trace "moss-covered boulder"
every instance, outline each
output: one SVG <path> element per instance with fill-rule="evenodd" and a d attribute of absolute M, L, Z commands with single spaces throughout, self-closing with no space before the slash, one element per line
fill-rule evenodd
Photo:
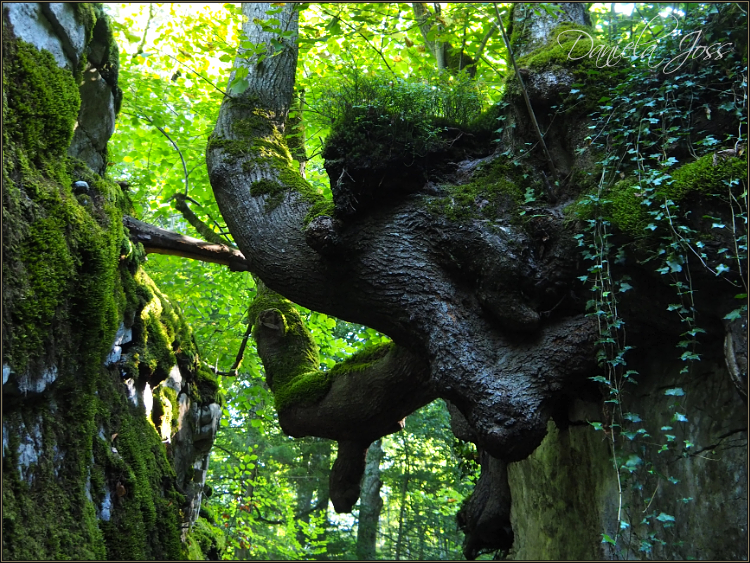
<path fill-rule="evenodd" d="M 3 521 L 3 559 L 184 559 L 188 524 L 197 520 L 208 454 L 221 413 L 215 376 L 200 366 L 195 343 L 177 308 L 157 289 L 140 266 L 144 252 L 128 240 L 121 218 L 132 206 L 117 184 L 91 169 L 106 161 L 106 142 L 111 131 L 100 131 L 98 161 L 71 157 L 71 141 L 84 123 L 100 120 L 114 124 L 116 73 L 108 64 L 117 48 L 99 49 L 96 40 L 111 40 L 111 32 L 99 5 L 4 5 L 3 18 L 3 331 Z M 81 75 L 93 69 L 104 82 L 112 104 L 82 103 Z"/>

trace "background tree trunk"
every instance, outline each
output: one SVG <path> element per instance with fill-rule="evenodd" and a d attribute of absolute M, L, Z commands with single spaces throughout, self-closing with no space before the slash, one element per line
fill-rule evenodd
<path fill-rule="evenodd" d="M 381 440 L 376 440 L 368 447 L 360 499 L 356 551 L 357 559 L 362 560 L 377 560 L 377 551 L 376 547 L 379 519 L 383 504 L 380 492 L 382 482 L 380 478 L 380 463 L 384 454 Z"/>

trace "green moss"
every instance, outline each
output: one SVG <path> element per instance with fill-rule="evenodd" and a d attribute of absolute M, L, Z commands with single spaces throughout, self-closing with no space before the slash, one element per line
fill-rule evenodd
<path fill-rule="evenodd" d="M 372 367 L 373 363 L 384 358 L 393 347 L 393 343 L 391 342 L 366 347 L 345 360 L 336 364 L 330 371 L 331 377 L 334 378 L 350 373 L 355 373 L 364 371 Z"/>
<path fill-rule="evenodd" d="M 644 202 L 647 198 L 659 201 L 668 199 L 678 203 L 690 195 L 707 196 L 724 196 L 728 189 L 728 182 L 734 179 L 747 180 L 747 160 L 738 158 L 718 159 L 715 166 L 713 154 L 708 154 L 691 163 L 686 164 L 675 170 L 670 178 L 647 193 L 648 184 L 641 185 L 635 178 L 618 181 L 603 193 L 600 203 L 599 213 L 620 230 L 635 239 L 648 237 L 650 232 L 646 228 L 653 220 Z M 596 200 L 590 193 L 585 193 L 570 209 L 580 218 L 589 220 L 594 214 L 594 206 L 591 202 Z"/>
<path fill-rule="evenodd" d="M 171 368 L 177 362 L 172 344 L 179 337 L 185 338 L 184 333 L 185 327 L 166 297 L 158 290 L 153 282 L 142 269 L 138 269 L 134 277 L 141 303 L 140 312 L 133 324 L 133 343 L 127 355 L 127 360 L 123 369 L 126 375 L 137 380 L 142 376 L 148 380 L 161 381 L 166 378 Z"/>
<path fill-rule="evenodd" d="M 274 310 L 279 314 L 282 325 L 280 332 L 283 337 L 268 347 L 262 339 L 258 343 L 258 351 L 263 362 L 268 383 L 274 395 L 276 410 L 280 412 L 291 406 L 312 406 L 326 396 L 335 378 L 346 374 L 362 372 L 384 357 L 392 349 L 392 344 L 388 343 L 365 348 L 343 362 L 338 363 L 329 371 L 320 370 L 320 363 L 316 343 L 304 324 L 298 312 L 292 303 L 264 286 L 260 285 L 258 295 L 249 310 L 250 319 L 254 322 L 254 337 L 259 329 L 258 316 L 263 311 Z"/>
<path fill-rule="evenodd" d="M 281 316 L 283 326 L 282 330 L 283 338 L 267 353 L 263 353 L 262 344 L 259 342 L 259 352 L 263 361 L 267 380 L 274 395 L 276 408 L 279 412 L 292 405 L 311 405 L 323 398 L 330 388 L 331 380 L 331 372 L 321 371 L 317 345 L 301 319 L 299 313 L 291 302 L 261 285 L 257 296 L 250 308 L 249 315 L 254 324 L 254 334 L 257 334 L 259 313 L 271 309 L 276 310 Z"/>
<path fill-rule="evenodd" d="M 249 316 L 254 325 L 253 331 L 256 336 L 259 329 L 258 316 L 261 312 L 272 309 L 277 311 L 281 317 L 283 325 L 281 332 L 284 336 L 269 353 L 263 353 L 262 346 L 259 342 L 259 353 L 263 361 L 268 384 L 274 394 L 277 411 L 281 411 L 292 403 L 304 402 L 313 403 L 323 397 L 330 387 L 330 375 L 318 369 L 320 364 L 317 346 L 312 336 L 305 326 L 293 303 L 261 285 L 249 311 Z"/>
<path fill-rule="evenodd" d="M 196 366 L 194 385 L 191 385 L 191 398 L 200 403 L 206 404 L 215 402 L 221 405 L 224 402 L 219 394 L 219 384 L 216 376 L 212 371 L 200 366 Z"/>
<path fill-rule="evenodd" d="M 604 42 L 594 40 L 593 48 L 590 41 L 581 34 L 574 33 L 579 30 L 586 33 L 592 38 L 596 36 L 596 32 L 591 27 L 575 24 L 571 22 L 565 22 L 555 27 L 550 36 L 549 42 L 543 47 L 535 50 L 525 56 L 518 59 L 519 66 L 531 69 L 544 69 L 555 65 L 576 70 L 577 65 L 582 64 L 587 68 L 596 62 L 596 49 L 601 46 L 605 46 Z M 588 54 L 593 51 L 595 56 L 591 59 Z M 558 37 L 562 38 L 559 42 Z"/>
<path fill-rule="evenodd" d="M 197 349 L 192 332 L 178 308 L 156 286 L 143 269 L 138 268 L 128 289 L 131 293 L 129 300 L 136 301 L 128 306 L 140 311 L 132 323 L 133 339 L 122 366 L 123 374 L 136 380 L 147 381 L 153 388 L 166 379 L 174 364 L 179 364 L 183 372 L 191 375 L 190 388 L 191 398 L 201 403 L 220 402 L 217 377 L 211 371 L 201 366 Z"/>
<path fill-rule="evenodd" d="M 498 128 L 498 119 L 501 114 L 501 106 L 498 104 L 493 104 L 492 106 L 480 113 L 480 115 L 470 122 L 467 127 L 470 133 L 475 134 L 488 133 L 496 131 Z"/>
<path fill-rule="evenodd" d="M 108 477 L 105 494 L 112 494 L 112 514 L 109 521 L 102 521 L 100 525 L 106 540 L 107 559 L 170 559 L 183 557 L 177 508 L 183 505 L 185 499 L 175 488 L 175 473 L 166 457 L 161 438 L 145 418 L 134 413 L 135 409 L 116 389 L 112 389 L 112 394 L 107 393 L 100 404 L 100 425 L 116 432 L 116 436 L 111 442 L 117 453 L 106 441 L 111 437 L 107 433 L 104 440 L 97 439 L 102 446 L 96 450 L 95 466 L 101 466 Z M 117 492 L 119 483 L 124 489 L 121 497 Z"/>
<path fill-rule="evenodd" d="M 232 123 L 232 132 L 234 139 L 221 139 L 212 135 L 209 139 L 208 150 L 220 149 L 233 159 L 245 159 L 242 165 L 243 171 L 249 173 L 259 169 L 270 172 L 272 178 L 263 178 L 252 183 L 250 187 L 250 194 L 255 197 L 265 196 L 265 211 L 270 212 L 280 205 L 287 193 L 297 193 L 305 203 L 311 206 L 304 222 L 305 227 L 315 217 L 332 209 L 332 202 L 327 201 L 321 192 L 315 188 L 300 175 L 298 166 L 292 158 L 284 138 L 270 120 L 268 113 L 254 106 L 252 102 L 243 101 L 244 110 L 250 115 Z"/>
<path fill-rule="evenodd" d="M 304 224 L 305 226 L 309 225 L 312 220 L 320 216 L 334 217 L 335 207 L 333 201 L 321 197 L 313 203 L 304 220 Z"/>
<path fill-rule="evenodd" d="M 85 43 L 88 44 L 92 38 L 93 30 L 98 18 L 97 15 L 97 6 L 100 10 L 102 7 L 89 3 L 77 3 L 73 5 L 76 11 L 78 19 L 84 26 L 86 38 Z"/>
<path fill-rule="evenodd" d="M 637 182 L 632 180 L 623 180 L 615 184 L 610 190 L 608 196 L 610 203 L 605 205 L 605 210 L 611 218 L 611 222 L 621 230 L 632 237 L 637 238 L 644 236 L 649 217 L 647 210 L 642 204 L 644 193 Z"/>
<path fill-rule="evenodd" d="M 214 518 L 211 517 L 207 518 L 200 516 L 188 535 L 186 542 L 188 556 L 190 560 L 218 560 L 225 548 L 226 540 L 224 532 L 217 524 Z M 207 513 L 202 506 L 201 511 L 202 515 Z"/>
<path fill-rule="evenodd" d="M 454 221 L 459 221 L 480 218 L 492 219 L 514 210 L 523 202 L 524 187 L 532 187 L 536 184 L 528 168 L 505 157 L 500 157 L 482 165 L 474 174 L 470 183 L 456 186 L 445 186 L 449 193 L 445 197 L 431 199 L 427 206 L 431 212 L 443 215 Z"/>
<path fill-rule="evenodd" d="M 265 201 L 266 209 L 269 211 L 279 206 L 283 200 L 283 196 L 288 190 L 288 188 L 277 182 L 265 179 L 261 179 L 251 184 L 250 189 L 250 194 L 255 197 L 258 197 L 264 195 L 268 196 Z"/>
<path fill-rule="evenodd" d="M 291 406 L 311 406 L 323 399 L 330 389 L 332 381 L 330 372 L 317 370 L 315 371 L 308 371 L 297 375 L 285 385 L 277 388 L 274 393 L 275 405 L 278 413 Z"/>
<path fill-rule="evenodd" d="M 106 555 L 105 543 L 97 524 L 93 506 L 86 501 L 83 487 L 84 479 L 65 480 L 65 473 L 55 473 L 63 451 L 66 466 L 76 466 L 78 453 L 63 449 L 67 442 L 64 428 L 60 428 L 51 412 L 49 403 L 29 405 L 25 412 L 11 411 L 4 405 L 3 419 L 6 435 L 9 435 L 9 447 L 4 451 L 2 484 L 3 504 L 3 559 L 23 560 L 58 559 L 104 559 Z M 43 440 L 36 463 L 30 465 L 27 470 L 34 473 L 30 481 L 22 479 L 17 468 L 20 461 L 18 454 L 23 429 L 34 428 L 38 423 Z"/>
<path fill-rule="evenodd" d="M 676 170 L 672 176 L 674 180 L 669 190 L 669 196 L 675 199 L 681 199 L 689 193 L 696 192 L 703 194 L 727 194 L 727 182 L 732 179 L 747 180 L 747 157 L 741 158 L 725 158 L 717 157 L 715 166 L 713 153 L 702 157 L 694 162 L 686 164 Z"/>
<path fill-rule="evenodd" d="M 162 414 L 158 421 L 155 418 L 154 423 L 159 430 L 163 439 L 170 437 L 177 432 L 179 424 L 179 404 L 177 391 L 166 385 L 162 384 L 155 389 L 155 398 L 158 394 L 160 404 L 162 409 Z"/>
<path fill-rule="evenodd" d="M 47 51 L 39 51 L 31 45 L 20 41 L 15 44 L 15 57 L 7 72 L 7 90 L 8 110 L 3 126 L 11 131 L 11 138 L 24 146 L 30 159 L 37 159 L 42 155 L 51 158 L 64 155 L 71 141 L 80 105 L 78 86 L 72 74 L 58 66 L 52 54 Z"/>

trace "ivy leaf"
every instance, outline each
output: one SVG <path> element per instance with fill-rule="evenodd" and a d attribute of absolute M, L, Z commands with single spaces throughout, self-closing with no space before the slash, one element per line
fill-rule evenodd
<path fill-rule="evenodd" d="M 724 320 L 735 320 L 741 318 L 741 311 L 743 310 L 738 308 L 730 312 L 723 317 Z"/>
<path fill-rule="evenodd" d="M 616 545 L 616 541 L 606 533 L 602 533 L 602 542 L 600 543 L 608 543 L 614 546 Z"/>
<path fill-rule="evenodd" d="M 655 518 L 658 520 L 662 522 L 673 522 L 675 521 L 675 517 L 667 514 L 663 512 L 662 512 Z"/>
<path fill-rule="evenodd" d="M 670 269 L 670 273 L 678 272 L 682 271 L 682 267 L 680 263 L 676 261 L 669 260 L 666 262 Z"/>
<path fill-rule="evenodd" d="M 624 466 L 627 469 L 632 473 L 638 466 L 642 464 L 642 460 L 639 456 L 635 454 L 631 454 L 626 462 Z"/>

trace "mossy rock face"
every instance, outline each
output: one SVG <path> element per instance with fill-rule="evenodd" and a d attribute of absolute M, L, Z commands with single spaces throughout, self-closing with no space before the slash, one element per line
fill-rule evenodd
<path fill-rule="evenodd" d="M 205 510 L 201 509 L 201 517 L 197 520 L 195 525 L 187 537 L 187 551 L 188 559 L 193 560 L 220 560 L 222 552 L 226 544 L 226 540 L 224 532 L 215 520 L 213 516 L 204 517 L 203 514 L 208 514 Z"/>
<path fill-rule="evenodd" d="M 27 155 L 30 159 L 38 161 L 42 155 L 51 156 L 64 154 L 70 143 L 80 104 L 78 93 L 78 86 L 73 76 L 69 71 L 59 68 L 53 56 L 47 51 L 38 51 L 34 46 L 21 42 L 15 42 L 6 47 L 12 51 L 13 62 L 4 72 L 4 81 L 7 85 L 7 113 L 4 109 L 4 127 L 15 141 L 27 148 Z"/>
<path fill-rule="evenodd" d="M 122 377 L 149 384 L 153 389 L 166 380 L 175 365 L 179 366 L 181 373 L 186 374 L 190 377 L 190 397 L 200 403 L 218 402 L 218 383 L 215 375 L 201 366 L 196 345 L 190 328 L 186 323 L 179 310 L 157 287 L 142 269 L 138 268 L 133 276 L 130 298 L 136 301 L 132 325 L 132 338 L 124 352 L 120 367 Z"/>
<path fill-rule="evenodd" d="M 176 488 L 176 475 L 161 438 L 143 411 L 128 399 L 119 366 L 104 367 L 120 325 L 146 336 L 131 345 L 141 345 L 146 361 L 135 366 L 139 385 L 165 378 L 172 364 L 183 362 L 192 369 L 189 393 L 195 401 L 217 401 L 216 378 L 199 368 L 194 342 L 185 323 L 139 267 L 144 251 L 129 241 L 122 225 L 122 213 L 131 207 L 117 184 L 92 172 L 84 163 L 66 155 L 79 109 L 78 86 L 73 71 L 59 68 L 51 54 L 14 39 L 7 25 L 3 26 L 3 374 L 3 558 L 29 560 L 92 559 L 183 559 L 185 554 L 181 539 L 181 509 L 187 500 Z M 166 389 L 159 401 L 162 417 L 174 420 L 177 394 Z"/>

